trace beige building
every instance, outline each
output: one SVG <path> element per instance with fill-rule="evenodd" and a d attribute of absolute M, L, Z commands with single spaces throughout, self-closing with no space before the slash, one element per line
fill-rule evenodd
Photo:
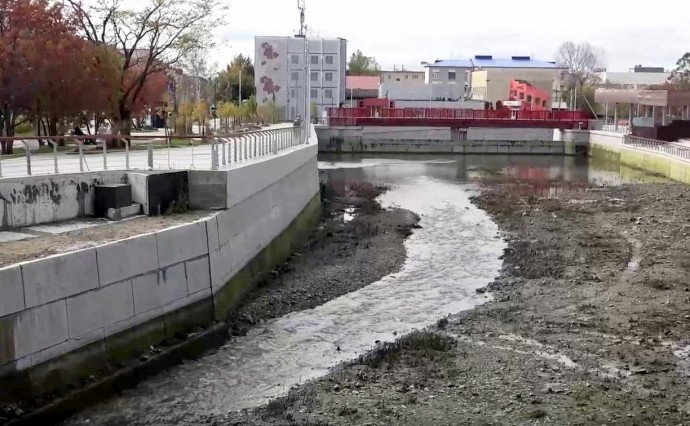
<path fill-rule="evenodd" d="M 394 70 L 392 71 L 381 71 L 381 83 L 384 84 L 400 83 L 407 84 L 425 84 L 425 71 L 419 71 Z"/>
<path fill-rule="evenodd" d="M 527 81 L 533 86 L 551 94 L 551 98 L 552 104 L 560 105 L 561 95 L 565 89 L 563 85 L 563 70 L 559 69 L 547 68 L 542 69 L 534 68 L 488 68 L 479 70 L 473 71 L 471 77 L 471 98 L 475 100 L 480 100 L 490 102 L 495 106 L 497 101 L 504 101 L 508 99 L 510 92 L 510 85 L 512 80 L 520 80 Z"/>

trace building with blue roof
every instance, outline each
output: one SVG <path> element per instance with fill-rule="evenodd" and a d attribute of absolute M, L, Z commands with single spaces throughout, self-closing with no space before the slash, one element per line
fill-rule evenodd
<path fill-rule="evenodd" d="M 511 80 L 521 80 L 529 82 L 533 86 L 542 89 L 552 94 L 552 106 L 558 109 L 561 105 L 561 95 L 564 90 L 562 83 L 566 71 L 553 61 L 546 61 L 534 59 L 529 56 L 512 56 L 508 58 L 495 58 L 491 55 L 477 55 L 468 59 L 460 59 L 438 60 L 433 63 L 424 63 L 426 71 L 425 82 L 432 84 L 463 84 L 465 88 L 466 98 L 490 102 L 495 106 L 497 101 L 509 100 Z"/>

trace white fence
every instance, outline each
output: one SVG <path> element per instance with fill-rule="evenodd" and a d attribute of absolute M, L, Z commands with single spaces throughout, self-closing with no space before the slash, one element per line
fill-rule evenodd
<path fill-rule="evenodd" d="M 0 155 L 0 177 L 18 177 L 31 175 L 67 173 L 107 170 L 215 169 L 229 167 L 268 155 L 274 155 L 281 151 L 306 142 L 307 124 L 300 127 L 288 126 L 239 134 L 232 136 L 189 136 L 190 145 L 182 147 L 170 147 L 171 137 L 166 138 L 168 147 L 155 148 L 153 141 L 135 144 L 136 148 L 132 148 L 132 142 L 143 139 L 152 140 L 145 137 L 131 137 L 127 140 L 123 139 L 125 150 L 110 151 L 105 143 L 100 147 L 89 151 L 83 142 L 89 137 L 82 137 L 71 152 L 59 151 L 55 142 L 50 142 L 53 147 L 52 153 L 40 154 L 32 154 L 26 141 L 22 141 L 25 146 L 25 154 L 21 156 L 4 157 Z M 99 135 L 99 139 L 104 140 L 110 136 Z"/>

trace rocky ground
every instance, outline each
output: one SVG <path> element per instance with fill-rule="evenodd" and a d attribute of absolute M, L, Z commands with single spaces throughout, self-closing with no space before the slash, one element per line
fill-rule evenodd
<path fill-rule="evenodd" d="M 574 186 L 565 187 L 556 182 L 538 187 L 519 182 L 494 178 L 475 201 L 497 221 L 509 242 L 500 276 L 484 290 L 493 292 L 494 301 L 469 312 L 439 321 L 436 326 L 387 345 L 315 382 L 293 389 L 289 395 L 255 411 L 208 418 L 205 423 L 228 425 L 583 425 L 690 425 L 690 271 L 690 215 L 688 211 L 690 187 L 676 184 L 643 184 L 601 188 Z"/>
<path fill-rule="evenodd" d="M 359 289 L 380 279 L 387 275 L 400 269 L 406 257 L 406 252 L 403 241 L 418 224 L 420 217 L 406 210 L 395 208 L 383 209 L 375 199 L 388 188 L 362 183 L 331 182 L 323 188 L 323 219 L 302 252 L 295 253 L 288 261 L 272 272 L 273 277 L 247 298 L 229 320 L 233 335 L 242 335 L 254 324 L 282 316 L 288 313 L 314 308 L 340 296 Z"/>

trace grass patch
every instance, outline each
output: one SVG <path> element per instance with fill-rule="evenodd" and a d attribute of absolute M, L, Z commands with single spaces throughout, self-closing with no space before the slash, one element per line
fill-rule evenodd
<path fill-rule="evenodd" d="M 420 359 L 434 360 L 446 355 L 456 346 L 456 341 L 452 337 L 439 333 L 427 331 L 415 331 L 409 335 L 398 339 L 394 342 L 381 345 L 370 352 L 359 357 L 355 364 L 364 365 L 374 368 L 378 368 L 385 363 L 392 363 L 398 360 L 404 353 Z"/>

